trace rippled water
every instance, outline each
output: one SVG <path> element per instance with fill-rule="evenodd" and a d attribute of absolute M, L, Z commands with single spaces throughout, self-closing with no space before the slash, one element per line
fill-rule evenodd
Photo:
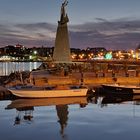
<path fill-rule="evenodd" d="M 38 100 L 24 99 L 20 99 L 13 101 L 7 100 L 9 101 L 0 101 L 0 139 L 5 140 L 12 140 L 10 139 L 19 140 L 31 139 L 50 140 L 77 140 L 75 139 L 84 140 L 102 139 L 109 140 L 123 140 L 125 139 L 130 140 L 134 139 L 135 140 L 139 140 L 140 132 L 139 133 L 140 127 L 140 108 L 139 103 L 140 97 L 138 96 L 128 98 L 116 97 L 113 99 L 109 97 L 94 97 L 87 102 L 87 98 L 55 99 L 43 99 Z"/>
<path fill-rule="evenodd" d="M 40 66 L 41 62 L 0 62 L 0 76 L 3 76 L 8 75 L 12 72 L 19 71 L 32 71 L 34 69 L 38 68 Z"/>

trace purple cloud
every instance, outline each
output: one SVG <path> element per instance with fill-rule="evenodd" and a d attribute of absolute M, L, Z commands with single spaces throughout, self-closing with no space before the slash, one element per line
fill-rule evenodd
<path fill-rule="evenodd" d="M 140 20 L 128 19 L 122 19 L 111 21 L 109 21 L 105 19 L 100 18 L 96 18 L 97 22 L 91 22 L 83 24 L 77 25 L 69 25 L 70 45 L 75 48 L 99 47 L 104 47 L 108 49 L 125 49 L 136 48 L 136 43 L 137 45 L 140 41 Z M 54 46 L 54 44 L 56 33 L 57 25 L 56 25 L 49 23 L 34 23 L 28 24 L 29 23 L 25 24 L 5 25 L 1 24 L 0 27 L 0 46 L 2 47 L 9 44 L 14 44 L 21 43 L 26 46 L 29 47 L 35 46 L 37 47 L 41 46 L 45 44 L 48 46 Z"/>

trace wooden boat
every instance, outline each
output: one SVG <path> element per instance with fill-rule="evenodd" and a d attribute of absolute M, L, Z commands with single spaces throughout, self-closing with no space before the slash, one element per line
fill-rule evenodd
<path fill-rule="evenodd" d="M 102 84 L 102 90 L 105 92 L 112 93 L 116 92 L 114 93 L 118 93 L 133 94 L 140 94 L 140 86 L 131 85 L 127 85 L 113 84 Z"/>
<path fill-rule="evenodd" d="M 87 94 L 88 89 L 87 87 L 79 86 L 65 86 L 61 85 L 63 86 L 50 87 L 52 86 L 47 87 L 43 87 L 29 86 L 18 86 L 11 88 L 7 89 L 14 95 L 22 98 L 42 98 L 59 97 L 71 97 L 86 96 Z"/>
<path fill-rule="evenodd" d="M 5 108 L 7 109 L 22 108 L 30 107 L 45 106 L 61 105 L 77 104 L 81 105 L 86 104 L 87 104 L 87 98 L 85 97 L 64 97 L 62 98 L 49 98 L 33 99 L 20 99 L 14 100 Z"/>

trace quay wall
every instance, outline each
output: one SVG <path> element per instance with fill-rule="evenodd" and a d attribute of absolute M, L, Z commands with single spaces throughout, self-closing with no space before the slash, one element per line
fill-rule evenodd
<path fill-rule="evenodd" d="M 57 77 L 55 78 L 41 78 L 35 79 L 35 85 L 54 85 L 65 84 L 63 85 L 68 84 L 77 85 L 81 84 L 81 80 L 80 78 L 68 77 Z M 107 84 L 115 83 L 114 78 L 112 77 L 96 77 L 92 78 L 91 76 L 91 78 L 87 77 L 87 78 L 85 77 L 82 79 L 83 83 L 83 84 L 88 85 L 94 85 L 92 86 L 96 85 Z M 140 77 L 117 77 L 117 79 L 116 83 L 128 85 L 140 85 Z"/>
<path fill-rule="evenodd" d="M 90 78 L 86 78 L 84 79 L 84 83 L 87 85 L 92 85 L 96 84 L 94 85 L 108 84 L 115 83 L 114 78 L 108 77 L 103 77 L 101 78 L 96 78 L 92 79 Z M 118 77 L 117 80 L 116 84 L 117 83 L 127 85 L 139 85 L 140 83 L 140 77 Z"/>
<path fill-rule="evenodd" d="M 5 98 L 9 98 L 10 94 L 11 95 L 10 91 L 7 90 L 7 89 L 2 86 L 0 86 L 0 100 Z"/>
<path fill-rule="evenodd" d="M 35 85 L 49 85 L 70 84 L 76 85 L 77 84 L 81 84 L 81 82 L 86 85 L 95 85 L 108 84 L 115 83 L 124 84 L 135 85 L 139 85 L 140 83 L 140 73 L 137 73 L 136 75 L 136 71 L 129 71 L 128 73 L 124 73 L 124 71 L 122 71 L 117 73 L 107 72 L 97 72 L 99 73 L 93 72 L 84 72 L 82 73 L 78 72 L 74 72 L 66 76 L 62 75 L 53 75 L 39 76 L 39 75 L 34 77 Z"/>

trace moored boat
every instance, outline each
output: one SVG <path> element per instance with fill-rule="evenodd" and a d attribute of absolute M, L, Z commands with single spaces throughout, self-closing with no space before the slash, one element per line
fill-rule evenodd
<path fill-rule="evenodd" d="M 52 86 L 47 87 L 43 87 L 29 86 L 17 86 L 15 87 L 7 89 L 14 95 L 18 97 L 25 98 L 44 98 L 61 97 L 73 97 L 86 96 L 87 94 L 88 89 L 87 87 L 79 86 L 62 86 L 50 87 Z"/>
<path fill-rule="evenodd" d="M 131 94 L 140 94 L 140 86 L 131 85 L 127 85 L 113 84 L 102 84 L 102 90 L 105 92 L 112 93 L 116 93 Z"/>

